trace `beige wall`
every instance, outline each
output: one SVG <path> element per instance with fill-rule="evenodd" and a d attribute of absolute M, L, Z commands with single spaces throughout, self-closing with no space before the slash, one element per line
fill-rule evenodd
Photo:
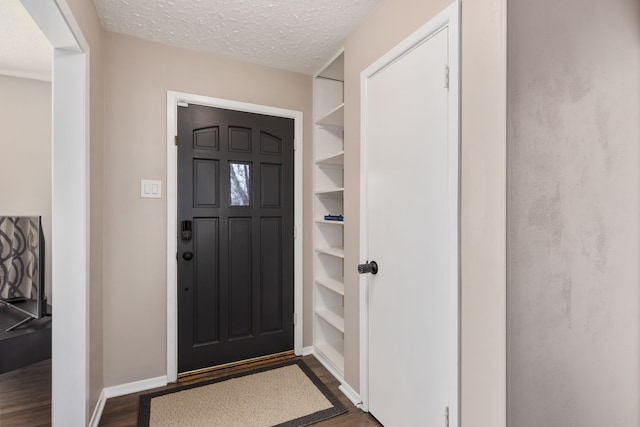
<path fill-rule="evenodd" d="M 462 9 L 461 190 L 461 382 L 461 420 L 464 427 L 497 427 L 506 425 L 506 177 L 506 0 L 465 0 Z"/>
<path fill-rule="evenodd" d="M 310 244 L 311 202 L 310 192 L 311 141 L 310 132 L 312 80 L 310 76 L 277 70 L 150 42 L 114 33 L 106 33 L 105 74 L 105 201 L 104 224 L 105 241 L 104 252 L 104 335 L 105 387 L 165 375 L 166 371 L 166 242 L 166 194 L 160 199 L 141 199 L 139 195 L 140 178 L 161 179 L 166 190 L 166 91 L 170 90 L 302 111 L 304 115 L 305 170 L 305 212 L 308 219 L 304 232 L 308 249 Z M 306 292 L 306 345 L 310 345 L 311 312 L 310 305 L 311 291 Z"/>
<path fill-rule="evenodd" d="M 139 179 L 148 178 L 162 179 L 166 189 L 166 90 L 173 90 L 304 111 L 305 117 L 305 261 L 305 347 L 312 344 L 311 289 L 311 202 L 311 77 L 271 69 L 104 32 L 104 169 L 98 158 L 92 166 L 92 192 L 102 196 L 102 188 L 93 188 L 104 170 L 104 203 L 103 228 L 104 236 L 103 305 L 92 300 L 92 313 L 104 309 L 104 321 L 91 324 L 104 332 L 104 387 L 166 374 L 166 200 L 143 200 L 139 198 Z M 462 421 L 469 426 L 499 426 L 504 424 L 504 247 L 505 49 L 504 0 L 466 0 L 463 13 L 462 178 Z M 449 1 L 390 0 L 384 1 L 346 42 L 345 205 L 345 213 L 351 218 L 359 218 L 359 75 L 362 70 L 446 6 Z M 346 379 L 353 388 L 359 389 L 357 275 L 347 267 L 346 324 Z M 346 266 L 358 264 L 359 226 L 355 220 L 345 227 Z M 75 12 L 81 10 L 81 25 L 94 26 L 93 11 L 81 8 L 81 0 L 70 1 Z M 103 112 L 100 105 L 93 106 L 103 89 L 92 86 L 92 117 Z M 102 46 L 97 27 L 87 29 L 98 53 Z"/>
<path fill-rule="evenodd" d="M 639 227 L 640 209 L 640 3 L 636 0 L 599 1 L 595 0 L 538 1 L 509 0 L 509 53 L 508 199 L 509 294 L 508 353 L 509 424 L 515 426 L 640 426 L 640 371 Z"/>
<path fill-rule="evenodd" d="M 46 250 L 45 263 L 46 278 L 45 283 L 45 294 L 51 299 L 51 154 L 52 131 L 51 83 L 42 81 L 0 75 L 0 120 L 2 131 L 2 143 L 0 143 L 0 215 L 41 215 L 45 237 L 45 246 Z"/>
<path fill-rule="evenodd" d="M 506 97 L 505 78 L 506 56 L 505 0 L 465 0 L 462 13 L 462 134 L 461 151 L 462 161 L 461 194 L 462 258 L 461 294 L 462 304 L 462 381 L 461 398 L 462 423 L 466 426 L 502 426 L 505 421 L 505 148 L 505 109 Z M 360 73 L 369 65 L 451 3 L 447 0 L 426 2 L 419 0 L 388 0 L 383 2 L 345 42 L 345 214 L 350 220 L 345 226 L 345 379 L 354 389 L 359 390 L 358 305 L 358 278 L 355 267 L 359 261 L 359 227 Z"/>
<path fill-rule="evenodd" d="M 90 300 L 89 311 L 90 320 L 89 331 L 89 341 L 90 345 L 89 354 L 89 391 L 88 414 L 92 414 L 99 396 L 104 386 L 103 374 L 103 213 L 104 168 L 103 163 L 104 139 L 103 141 L 104 91 L 103 62 L 103 31 L 92 1 L 83 0 L 66 0 L 90 48 L 90 68 L 89 72 L 90 88 L 89 98 L 90 102 L 90 285 L 89 296 Z"/>

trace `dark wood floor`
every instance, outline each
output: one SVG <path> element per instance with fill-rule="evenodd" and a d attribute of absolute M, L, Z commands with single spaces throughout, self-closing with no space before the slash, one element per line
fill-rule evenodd
<path fill-rule="evenodd" d="M 5 373 L 0 376 L 0 427 L 38 427 L 51 425 L 51 359 Z"/>
<path fill-rule="evenodd" d="M 47 360 L 30 366 L 0 375 L 0 427 L 38 427 L 51 425 L 51 361 Z M 302 359 L 339 399 L 349 409 L 348 413 L 313 425 L 320 427 L 372 427 L 381 425 L 371 416 L 357 409 L 338 389 L 339 383 L 313 356 L 306 356 Z M 100 426 L 116 427 L 136 426 L 138 409 L 138 395 L 150 392 L 146 392 L 108 399 L 101 418 Z M 236 367 L 203 375 L 180 384 L 191 383 L 219 377 L 249 369 L 245 367 Z M 175 383 L 164 387 L 153 391 L 176 387 Z"/>

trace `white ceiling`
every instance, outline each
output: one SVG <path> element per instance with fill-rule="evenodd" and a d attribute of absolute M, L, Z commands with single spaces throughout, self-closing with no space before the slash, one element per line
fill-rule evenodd
<path fill-rule="evenodd" d="M 236 59 L 308 74 L 316 73 L 342 45 L 346 38 L 378 4 L 381 0 L 94 0 L 104 29 L 184 48 L 215 53 Z"/>
<path fill-rule="evenodd" d="M 18 0 L 0 0 L 0 74 L 51 81 L 52 47 L 47 39 Z"/>

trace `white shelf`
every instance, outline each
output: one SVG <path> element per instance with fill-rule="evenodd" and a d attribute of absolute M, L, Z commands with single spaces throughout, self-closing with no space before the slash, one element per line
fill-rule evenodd
<path fill-rule="evenodd" d="M 344 53 L 340 53 L 337 57 L 330 62 L 324 69 L 318 73 L 318 77 L 330 79 L 344 81 Z"/>
<path fill-rule="evenodd" d="M 324 224 L 339 225 L 344 226 L 344 221 L 330 220 L 318 219 L 317 218 L 316 223 L 320 224 Z"/>
<path fill-rule="evenodd" d="M 340 247 L 320 247 L 315 249 L 317 252 L 329 255 L 340 258 L 344 258 L 344 248 Z"/>
<path fill-rule="evenodd" d="M 316 164 L 321 165 L 343 165 L 344 163 L 344 151 L 340 151 L 340 152 L 329 155 L 319 159 L 315 161 Z"/>
<path fill-rule="evenodd" d="M 340 277 L 320 277 L 316 278 L 316 283 L 340 295 L 344 295 L 344 279 L 341 275 Z"/>
<path fill-rule="evenodd" d="M 328 126 L 343 127 L 344 125 L 344 103 L 337 106 L 325 115 L 317 120 L 316 124 L 324 126 Z"/>
<path fill-rule="evenodd" d="M 319 196 L 330 197 L 341 197 L 343 196 L 344 188 L 334 188 L 336 189 L 331 189 L 316 191 L 315 195 Z"/>
<path fill-rule="evenodd" d="M 325 308 L 318 308 L 316 311 L 317 316 L 318 316 L 337 329 L 342 333 L 344 333 L 344 307 L 327 307 Z"/>

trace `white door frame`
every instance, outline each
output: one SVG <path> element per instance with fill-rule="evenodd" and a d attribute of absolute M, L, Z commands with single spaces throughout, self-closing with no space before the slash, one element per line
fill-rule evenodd
<path fill-rule="evenodd" d="M 23 5 L 53 46 L 52 104 L 53 120 L 52 163 L 52 241 L 48 243 L 52 248 L 52 301 L 55 307 L 52 322 L 52 425 L 57 426 L 87 425 L 89 410 L 89 348 L 90 236 L 90 191 L 89 64 L 89 47 L 72 13 L 65 0 L 21 0 Z"/>
<path fill-rule="evenodd" d="M 459 0 L 449 6 L 371 65 L 361 73 L 361 128 L 360 163 L 361 167 L 360 184 L 360 262 L 369 259 L 368 249 L 367 184 L 367 137 L 366 133 L 367 105 L 367 84 L 369 79 L 422 42 L 443 28 L 450 27 L 449 51 L 454 53 L 449 57 L 449 90 L 451 102 L 449 106 L 449 157 L 450 165 L 449 190 L 452 202 L 451 211 L 458 212 L 458 219 L 452 226 L 450 233 L 455 253 L 451 253 L 450 273 L 457 283 L 456 294 L 457 305 L 451 309 L 455 311 L 455 325 L 458 360 L 452 366 L 451 378 L 456 378 L 456 383 L 451 385 L 455 391 L 454 402 L 450 402 L 450 425 L 457 426 L 459 422 L 460 378 L 460 320 L 459 241 L 459 194 L 459 181 L 460 107 L 460 7 Z M 369 411 L 369 391 L 368 292 L 368 275 L 361 275 L 359 284 L 360 328 L 360 396 L 363 402 L 362 409 Z"/>
<path fill-rule="evenodd" d="M 302 285 L 303 217 L 302 213 L 303 155 L 303 113 L 298 111 L 178 92 L 167 91 L 167 381 L 174 382 L 177 378 L 177 357 L 178 353 L 177 338 L 177 267 L 176 260 L 178 231 L 177 226 L 177 149 L 174 140 L 177 133 L 177 108 L 179 103 L 188 103 L 240 111 L 294 119 L 294 226 L 297 231 L 294 241 L 294 350 L 296 355 L 302 355 L 303 310 Z"/>

